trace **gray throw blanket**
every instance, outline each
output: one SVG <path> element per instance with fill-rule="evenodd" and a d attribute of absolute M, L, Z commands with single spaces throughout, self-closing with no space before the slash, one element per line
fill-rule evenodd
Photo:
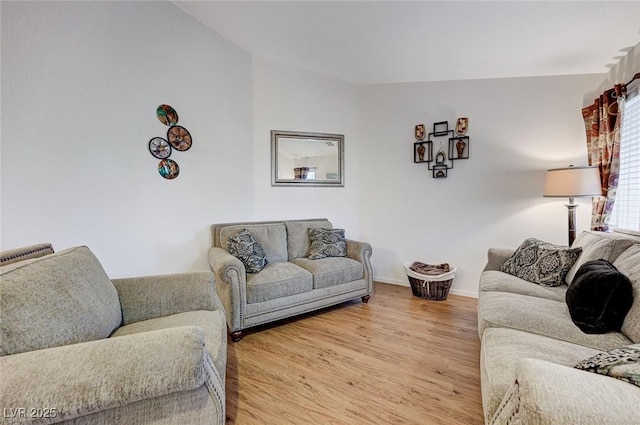
<path fill-rule="evenodd" d="M 416 261 L 411 265 L 410 269 L 415 272 L 423 275 L 427 275 L 434 276 L 443 274 L 447 273 L 451 270 L 449 264 L 445 263 L 437 265 L 432 265 Z"/>

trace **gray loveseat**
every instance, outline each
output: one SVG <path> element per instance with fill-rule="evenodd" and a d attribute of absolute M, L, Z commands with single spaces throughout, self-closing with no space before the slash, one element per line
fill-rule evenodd
<path fill-rule="evenodd" d="M 242 338 L 244 329 L 322 308 L 360 297 L 366 304 L 373 289 L 372 270 L 370 262 L 372 251 L 370 244 L 346 239 L 347 256 L 326 258 L 315 260 L 308 259 L 309 242 L 308 229 L 313 228 L 332 228 L 332 224 L 326 219 L 317 219 L 216 224 L 212 225 L 213 246 L 209 251 L 209 263 L 217 281 L 216 289 L 227 313 L 227 324 L 233 340 L 237 341 Z M 244 264 L 227 251 L 227 241 L 243 229 L 247 229 L 264 250 L 268 263 L 258 274 L 246 273 Z"/>
<path fill-rule="evenodd" d="M 632 281 L 634 299 L 633 304 L 623 323 L 622 332 L 611 332 L 603 334 L 585 334 L 572 322 L 565 299 L 568 286 L 544 287 L 499 271 L 515 250 L 489 249 L 488 263 L 481 276 L 478 311 L 481 342 L 480 366 L 485 424 L 554 424 L 632 425 L 640 423 L 640 388 L 632 384 L 615 378 L 573 368 L 578 363 L 599 353 L 640 342 L 640 237 L 626 232 L 607 233 L 587 231 L 579 235 L 572 247 L 580 246 L 583 250 L 577 262 L 568 273 L 566 281 L 570 283 L 578 268 L 587 261 L 603 258 L 610 261 Z"/>
<path fill-rule="evenodd" d="M 110 280 L 98 260 L 87 247 L 76 247 L 54 253 L 49 243 L 1 253 L 0 282 L 0 406 L 3 410 L 2 424 L 193 424 L 225 424 L 226 325 L 224 311 L 214 289 L 213 275 L 209 272 L 154 276 Z"/>

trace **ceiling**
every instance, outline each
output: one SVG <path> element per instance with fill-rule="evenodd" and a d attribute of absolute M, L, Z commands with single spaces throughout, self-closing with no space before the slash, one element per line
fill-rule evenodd
<path fill-rule="evenodd" d="M 605 73 L 640 40 L 640 1 L 398 1 L 174 1 L 174 3 L 224 37 L 253 55 L 358 84 L 366 84 L 601 73 Z"/>

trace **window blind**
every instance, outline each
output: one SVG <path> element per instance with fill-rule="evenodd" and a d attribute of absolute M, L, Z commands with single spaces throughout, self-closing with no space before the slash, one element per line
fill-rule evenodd
<path fill-rule="evenodd" d="M 620 228 L 636 230 L 640 230 L 640 95 L 628 96 L 625 103 L 622 117 L 620 147 L 620 169 L 617 192 L 609 225 L 610 228 Z"/>

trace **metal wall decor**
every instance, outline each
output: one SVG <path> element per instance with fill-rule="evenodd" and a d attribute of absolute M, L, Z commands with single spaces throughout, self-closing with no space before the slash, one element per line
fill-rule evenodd
<path fill-rule="evenodd" d="M 433 122 L 433 130 L 430 132 L 425 141 L 425 124 L 419 124 L 415 126 L 415 136 L 416 140 L 413 145 L 413 151 L 414 163 L 427 163 L 428 168 L 432 173 L 432 178 L 446 178 L 449 169 L 454 169 L 454 160 L 467 159 L 470 157 L 470 138 L 466 134 L 468 130 L 469 119 L 465 117 L 457 119 L 456 123 L 455 130 L 449 130 L 449 121 Z M 439 146 L 434 157 L 434 143 L 439 140 Z M 444 143 L 448 142 L 446 150 Z"/>
<path fill-rule="evenodd" d="M 164 104 L 157 106 L 156 115 L 159 121 L 168 127 L 166 139 L 161 137 L 154 137 L 149 141 L 148 146 L 150 153 L 156 158 L 161 159 L 157 168 L 160 175 L 166 179 L 173 179 L 177 177 L 180 170 L 178 164 L 174 160 L 169 158 L 172 154 L 173 150 L 181 151 L 185 151 L 190 149 L 192 145 L 192 137 L 188 130 L 182 126 L 178 126 L 178 115 L 174 108 L 169 105 Z"/>

